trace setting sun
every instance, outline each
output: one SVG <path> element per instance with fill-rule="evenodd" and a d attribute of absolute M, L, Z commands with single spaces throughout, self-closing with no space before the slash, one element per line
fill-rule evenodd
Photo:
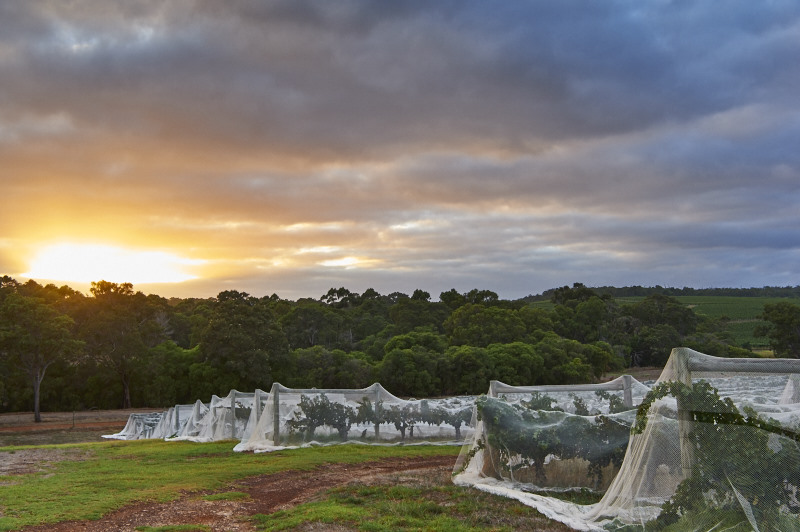
<path fill-rule="evenodd" d="M 30 278 L 88 283 L 92 281 L 103 280 L 114 282 L 149 283 L 176 283 L 196 278 L 196 276 L 186 272 L 184 267 L 199 264 L 203 261 L 187 259 L 166 252 L 137 250 L 104 245 L 61 243 L 42 248 L 31 261 L 30 271 L 22 275 Z"/>

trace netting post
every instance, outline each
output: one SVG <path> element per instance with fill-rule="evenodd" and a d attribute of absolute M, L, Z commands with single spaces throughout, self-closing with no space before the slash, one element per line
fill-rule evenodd
<path fill-rule="evenodd" d="M 235 439 L 235 435 L 236 427 L 235 429 L 236 421 L 236 414 L 235 410 L 236 402 L 235 403 L 236 397 L 236 392 L 237 391 L 233 390 L 231 396 L 232 394 L 231 403 L 231 439 Z"/>
<path fill-rule="evenodd" d="M 260 418 L 260 397 L 261 391 L 260 389 L 256 389 L 254 394 L 253 407 L 251 407 L 255 409 L 255 415 L 254 413 L 255 418 L 254 420 L 255 426 L 257 426 Z"/>
<path fill-rule="evenodd" d="M 280 445 L 280 423 L 279 400 L 279 391 L 277 386 L 273 386 L 272 390 L 273 400 L 273 442 L 275 446 Z"/>
<path fill-rule="evenodd" d="M 693 419 L 691 410 L 687 406 L 684 399 L 680 395 L 676 398 L 677 402 L 677 409 L 679 437 L 681 456 L 681 465 L 684 478 L 688 478 L 691 476 L 694 462 L 694 450 L 691 439 L 690 434 L 692 430 Z M 692 382 L 690 364 L 690 354 L 687 349 L 677 348 L 673 351 L 675 366 L 675 376 L 678 381 L 690 387 L 692 386 Z"/>
<path fill-rule="evenodd" d="M 791 384 L 792 395 L 786 399 L 792 403 L 797 403 L 800 399 L 800 375 L 796 373 L 792 373 L 789 377 L 789 381 Z"/>
<path fill-rule="evenodd" d="M 628 408 L 633 408 L 632 387 L 632 375 L 623 375 L 623 401 L 624 405 Z"/>
<path fill-rule="evenodd" d="M 381 394 L 381 388 L 376 386 L 374 409 L 375 418 L 374 429 L 376 441 L 379 441 L 380 423 L 382 417 Z"/>

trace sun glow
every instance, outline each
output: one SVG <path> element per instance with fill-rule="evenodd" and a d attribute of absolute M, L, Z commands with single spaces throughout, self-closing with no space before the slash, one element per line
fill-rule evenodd
<path fill-rule="evenodd" d="M 185 271 L 186 266 L 202 264 L 203 261 L 187 259 L 165 252 L 135 250 L 103 245 L 62 243 L 47 246 L 41 249 L 31 262 L 30 271 L 21 275 L 29 278 L 86 283 L 102 280 L 112 282 L 149 283 L 176 283 L 186 281 L 198 277 Z"/>

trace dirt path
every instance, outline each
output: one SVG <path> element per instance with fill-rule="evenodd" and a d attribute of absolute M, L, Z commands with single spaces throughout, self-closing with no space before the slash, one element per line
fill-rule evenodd
<path fill-rule="evenodd" d="M 132 409 L 128 410 L 100 410 L 77 412 L 42 412 L 42 423 L 33 423 L 33 412 L 0 414 L 0 447 L 9 446 L 57 444 L 103 441 L 102 436 L 117 433 L 123 429 L 131 413 L 151 412 L 155 409 Z"/>
<path fill-rule="evenodd" d="M 215 532 L 220 531 L 247 532 L 255 530 L 246 518 L 255 514 L 267 514 L 311 500 L 326 490 L 333 487 L 353 483 L 369 484 L 384 481 L 396 475 L 423 475 L 429 478 L 435 476 L 441 477 L 443 483 L 448 481 L 455 462 L 455 457 L 435 456 L 427 458 L 401 458 L 355 464 L 340 464 L 330 465 L 310 471 L 287 471 L 275 474 L 252 477 L 233 483 L 226 491 L 247 493 L 248 497 L 229 500 L 208 501 L 203 498 L 212 492 L 186 494 L 181 499 L 168 503 L 139 503 L 127 506 L 96 521 L 73 521 L 35 527 L 26 527 L 23 531 L 84 532 L 135 531 L 138 526 L 205 525 Z"/>

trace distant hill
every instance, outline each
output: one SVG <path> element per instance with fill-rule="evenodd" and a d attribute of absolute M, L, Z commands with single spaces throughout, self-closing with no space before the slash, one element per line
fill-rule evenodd
<path fill-rule="evenodd" d="M 751 349 L 755 352 L 762 354 L 769 352 L 768 338 L 754 336 L 755 327 L 764 322 L 760 319 L 765 304 L 777 302 L 788 299 L 797 299 L 796 303 L 800 305 L 800 286 L 790 287 L 736 288 L 709 288 L 703 289 L 687 288 L 643 287 L 639 286 L 621 287 L 605 287 L 589 287 L 600 296 L 608 295 L 621 305 L 637 303 L 649 295 L 660 294 L 674 298 L 691 308 L 698 314 L 717 319 L 721 318 L 727 321 L 725 329 L 736 345 Z M 538 295 L 528 296 L 522 300 L 541 308 L 551 308 L 550 298 L 556 289 L 550 289 Z"/>
<path fill-rule="evenodd" d="M 636 286 L 616 287 L 610 286 L 588 287 L 599 295 L 608 295 L 614 298 L 641 297 L 657 294 L 673 297 L 682 296 L 708 296 L 774 298 L 800 298 L 800 286 L 772 287 L 768 286 L 757 288 L 697 288 L 685 287 L 681 288 L 656 286 L 652 287 Z M 536 295 L 530 295 L 520 299 L 525 302 L 531 302 L 549 300 L 553 293 L 559 288 L 553 288 Z"/>

